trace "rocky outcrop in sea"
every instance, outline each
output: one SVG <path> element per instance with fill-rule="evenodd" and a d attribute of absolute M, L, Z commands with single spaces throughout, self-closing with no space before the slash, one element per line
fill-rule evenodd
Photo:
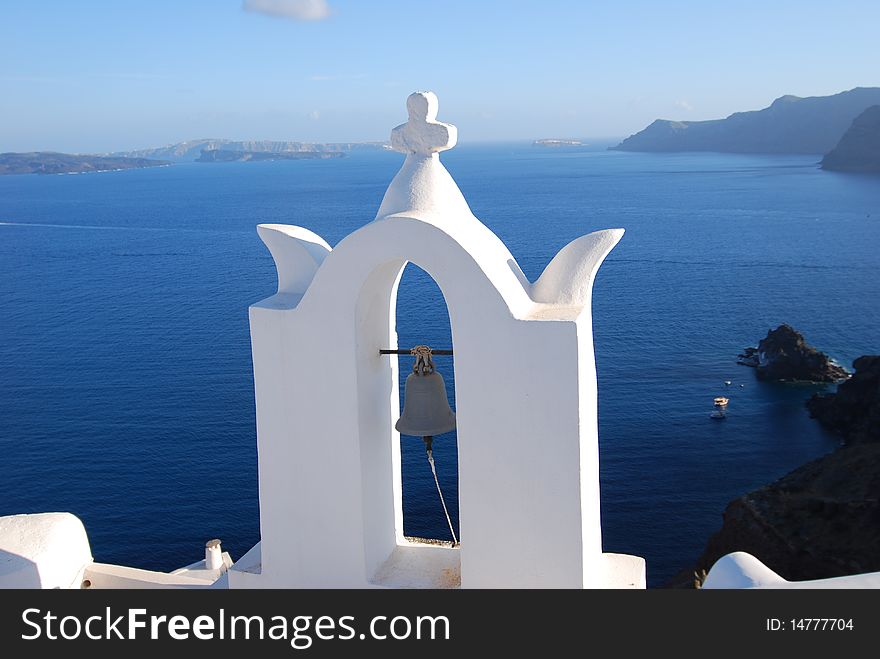
<path fill-rule="evenodd" d="M 746 348 L 739 356 L 738 363 L 755 368 L 758 379 L 792 382 L 836 382 L 846 379 L 849 375 L 845 369 L 833 362 L 830 357 L 807 344 L 802 334 L 789 325 L 785 324 L 769 331 L 766 337 L 760 341 L 757 347 Z"/>
<path fill-rule="evenodd" d="M 826 394 L 814 394 L 806 403 L 811 416 L 824 427 L 841 436 L 846 444 L 852 444 L 870 442 L 880 442 L 880 355 L 868 355 L 857 358 L 853 363 L 854 372 L 851 378 L 838 386 L 836 393 Z"/>

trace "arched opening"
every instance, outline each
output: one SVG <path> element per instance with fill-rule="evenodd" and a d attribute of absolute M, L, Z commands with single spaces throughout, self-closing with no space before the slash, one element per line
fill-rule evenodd
<path fill-rule="evenodd" d="M 407 349 L 424 343 L 435 349 L 452 348 L 451 326 L 445 299 L 437 283 L 423 270 L 410 262 L 404 270 L 397 290 L 396 325 L 399 348 Z M 427 460 L 424 443 L 417 437 L 401 435 L 400 442 L 403 518 L 403 536 L 418 539 L 452 541 L 452 537 L 430 466 Z M 435 437 L 433 444 L 433 454 L 439 482 L 455 534 L 460 542 L 458 483 L 458 452 L 456 431 Z M 443 376 L 450 405 L 456 410 L 455 398 L 454 357 L 438 355 L 433 358 L 438 372 Z M 412 368 L 413 357 L 403 354 L 399 359 L 399 377 L 400 409 L 403 410 L 405 382 Z"/>
<path fill-rule="evenodd" d="M 424 343 L 434 348 L 452 348 L 451 320 L 444 295 L 429 271 L 394 258 L 372 269 L 358 295 L 357 309 L 358 353 L 358 394 L 362 505 L 366 570 L 370 584 L 394 587 L 456 588 L 460 586 L 460 550 L 450 542 L 451 536 L 421 438 L 405 435 L 399 436 L 394 427 L 403 407 L 404 385 L 414 359 L 408 354 L 377 359 L 377 350 L 386 347 L 405 349 Z M 459 479 L 457 433 L 451 432 L 434 437 L 433 448 L 439 479 L 456 534 L 460 538 L 458 491 Z M 455 406 L 455 380 L 451 356 L 436 356 L 434 365 L 444 378 L 449 403 Z"/>

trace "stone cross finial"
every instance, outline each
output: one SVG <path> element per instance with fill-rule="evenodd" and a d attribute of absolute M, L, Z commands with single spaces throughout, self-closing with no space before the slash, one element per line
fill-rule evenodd
<path fill-rule="evenodd" d="M 433 92 L 415 92 L 407 98 L 407 107 L 409 118 L 407 122 L 394 128 L 391 135 L 391 145 L 394 150 L 408 154 L 428 155 L 451 149 L 457 142 L 457 130 L 455 126 L 436 121 L 438 109 L 438 98 Z"/>

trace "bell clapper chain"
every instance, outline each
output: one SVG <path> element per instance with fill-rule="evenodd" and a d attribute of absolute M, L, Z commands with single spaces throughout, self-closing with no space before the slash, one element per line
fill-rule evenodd
<path fill-rule="evenodd" d="M 437 474 L 434 460 L 432 452 L 432 436 L 424 436 L 423 440 L 425 444 L 427 457 L 434 478 L 438 493 L 449 528 L 451 534 L 453 539 L 453 547 L 459 544 L 451 520 L 440 486 Z"/>

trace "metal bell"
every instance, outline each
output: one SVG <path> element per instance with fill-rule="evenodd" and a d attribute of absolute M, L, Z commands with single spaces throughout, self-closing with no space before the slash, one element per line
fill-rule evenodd
<path fill-rule="evenodd" d="M 419 346 L 412 351 L 416 356 L 415 364 L 405 383 L 404 408 L 402 414 L 395 427 L 401 434 L 422 437 L 431 437 L 451 431 L 456 428 L 455 414 L 450 407 L 446 393 L 445 384 L 441 375 L 435 371 L 429 348 Z"/>

